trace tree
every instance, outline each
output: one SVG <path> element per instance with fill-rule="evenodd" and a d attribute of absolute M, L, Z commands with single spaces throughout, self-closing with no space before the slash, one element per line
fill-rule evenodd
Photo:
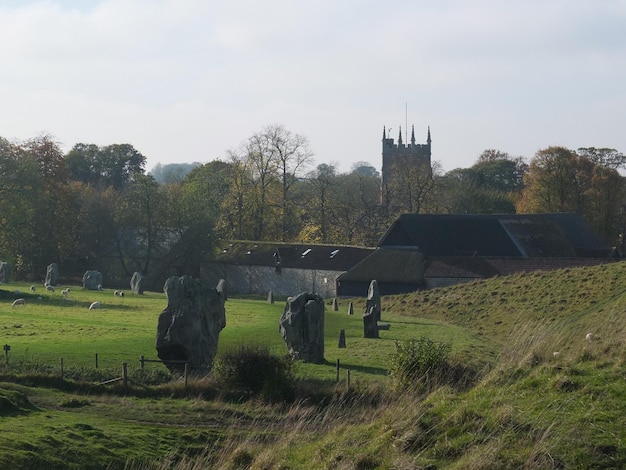
<path fill-rule="evenodd" d="M 193 163 L 175 163 L 165 164 L 157 163 L 154 167 L 148 174 L 150 175 L 160 184 L 181 183 L 190 172 L 202 164 L 195 162 Z"/>
<path fill-rule="evenodd" d="M 377 169 L 368 163 L 368 162 L 361 161 L 354 163 L 351 167 L 350 173 L 354 173 L 366 176 L 376 177 L 376 178 L 380 177 L 380 173 L 376 170 Z"/>
<path fill-rule="evenodd" d="M 597 165 L 616 170 L 622 168 L 626 168 L 626 156 L 614 149 L 610 148 L 599 148 L 591 147 L 589 148 L 580 148 L 577 150 L 577 154 L 588 159 Z"/>
<path fill-rule="evenodd" d="M 614 162 L 606 166 L 602 158 L 591 159 L 562 147 L 552 147 L 538 151 L 531 162 L 525 180 L 526 186 L 517 207 L 520 213 L 545 212 L 576 212 L 590 222 L 596 231 L 609 244 L 615 244 L 621 222 L 620 215 L 624 194 L 624 180 L 614 167 Z"/>
<path fill-rule="evenodd" d="M 275 168 L 280 185 L 280 210 L 281 230 L 280 235 L 282 242 L 295 235 L 289 224 L 293 202 L 291 195 L 291 189 L 312 161 L 313 154 L 308 146 L 308 141 L 305 137 L 298 134 L 294 134 L 280 125 L 270 125 L 259 134 L 255 134 L 251 140 L 255 154 L 255 159 L 267 163 L 266 169 Z"/>
<path fill-rule="evenodd" d="M 336 183 L 337 176 L 335 166 L 326 164 L 319 164 L 314 172 L 309 173 L 305 184 L 309 189 L 307 201 L 307 222 L 304 228 L 306 236 L 301 233 L 299 237 L 301 241 L 328 243 L 330 232 L 330 221 L 332 205 L 331 202 L 333 187 Z"/>
<path fill-rule="evenodd" d="M 65 158 L 69 169 L 69 175 L 72 180 L 79 181 L 89 184 L 99 184 L 105 186 L 112 186 L 119 189 L 125 184 L 130 182 L 135 175 L 144 174 L 146 158 L 130 144 L 114 144 L 100 148 L 93 144 L 80 143 L 75 145 Z"/>
<path fill-rule="evenodd" d="M 589 183 L 589 178 L 582 175 L 587 169 L 584 164 L 586 159 L 581 159 L 572 151 L 563 147 L 549 147 L 549 148 L 538 151 L 530 163 L 529 170 L 524 179 L 526 187 L 517 208 L 519 213 L 546 212 L 563 212 L 580 210 L 581 198 L 587 188 L 584 186 Z"/>

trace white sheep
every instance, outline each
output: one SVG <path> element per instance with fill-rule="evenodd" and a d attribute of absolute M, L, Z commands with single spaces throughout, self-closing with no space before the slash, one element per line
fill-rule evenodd
<path fill-rule="evenodd" d="M 19 305 L 25 305 L 25 299 L 23 298 L 17 298 L 19 299 L 15 299 L 12 304 L 12 307 L 15 307 Z"/>
<path fill-rule="evenodd" d="M 37 291 L 36 290 L 36 287 L 33 285 L 30 286 L 30 291 L 33 292 Z"/>
<path fill-rule="evenodd" d="M 55 292 L 55 287 L 51 285 L 46 285 L 46 290 L 50 291 L 51 292 Z"/>
<path fill-rule="evenodd" d="M 555 351 L 554 353 L 553 351 L 553 356 L 556 360 L 559 357 L 560 353 L 559 351 Z"/>
<path fill-rule="evenodd" d="M 592 333 L 587 333 L 586 338 L 585 336 L 586 341 L 590 342 L 594 340 L 595 338 L 594 334 Z"/>
<path fill-rule="evenodd" d="M 68 288 L 63 289 L 62 291 L 62 295 L 65 297 L 69 294 L 70 290 L 69 286 Z"/>
<path fill-rule="evenodd" d="M 89 306 L 89 310 L 101 309 L 101 305 L 100 302 L 96 301 Z"/>
<path fill-rule="evenodd" d="M 124 292 L 119 290 L 115 290 L 114 292 L 114 296 L 119 297 L 124 297 Z"/>

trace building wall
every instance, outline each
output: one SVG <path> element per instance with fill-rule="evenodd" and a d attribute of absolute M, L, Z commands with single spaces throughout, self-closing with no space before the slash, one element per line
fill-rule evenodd
<path fill-rule="evenodd" d="M 335 298 L 335 279 L 344 271 L 305 270 L 290 268 L 282 268 L 280 274 L 277 274 L 275 268 L 266 266 L 234 265 L 219 263 L 213 263 L 203 267 L 203 275 L 211 283 L 216 285 L 220 278 L 227 282 L 227 292 L 245 294 L 266 294 L 272 291 L 275 296 L 292 296 L 304 292 L 308 292 L 317 294 L 324 298 Z"/>

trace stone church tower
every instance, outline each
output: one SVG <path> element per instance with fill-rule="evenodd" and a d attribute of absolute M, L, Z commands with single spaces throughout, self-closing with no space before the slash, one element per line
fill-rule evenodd
<path fill-rule="evenodd" d="M 414 126 L 412 126 L 410 143 L 404 144 L 402 137 L 402 132 L 400 127 L 398 138 L 398 142 L 396 145 L 393 138 L 387 136 L 387 131 L 383 127 L 382 151 L 381 205 L 389 205 L 393 193 L 402 185 L 402 181 L 408 177 L 420 174 L 430 177 L 432 173 L 431 158 L 431 141 L 430 126 L 428 129 L 426 144 L 416 144 Z"/>

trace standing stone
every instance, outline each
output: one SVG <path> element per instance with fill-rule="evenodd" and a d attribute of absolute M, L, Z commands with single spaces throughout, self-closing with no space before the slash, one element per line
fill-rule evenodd
<path fill-rule="evenodd" d="M 143 282 L 144 284 L 144 277 L 140 272 L 135 272 L 131 278 L 130 283 L 131 293 L 138 295 L 143 295 L 144 291 Z"/>
<path fill-rule="evenodd" d="M 333 300 L 333 311 L 337 311 L 339 310 L 338 305 L 338 301 L 336 297 Z"/>
<path fill-rule="evenodd" d="M 363 315 L 364 331 L 364 338 L 379 338 L 379 331 L 378 322 L 381 316 L 380 297 L 376 280 L 372 280 L 369 287 L 365 310 L 365 314 Z"/>
<path fill-rule="evenodd" d="M 59 274 L 59 269 L 57 263 L 52 263 L 47 266 L 45 279 L 45 283 L 43 283 L 47 286 L 55 286 L 58 284 Z"/>
<path fill-rule="evenodd" d="M 185 361 L 196 375 L 207 373 L 211 370 L 217 349 L 219 334 L 226 324 L 225 309 L 225 292 L 210 287 L 199 279 L 189 276 L 173 277 L 167 279 L 163 288 L 167 297 L 168 305 L 159 316 L 157 329 L 156 346 L 158 356 L 173 374 L 183 372 Z M 225 285 L 220 281 L 218 287 Z"/>
<path fill-rule="evenodd" d="M 83 277 L 83 288 L 89 290 L 102 290 L 102 274 L 98 271 L 86 271 Z"/>
<path fill-rule="evenodd" d="M 341 329 L 340 332 L 338 344 L 338 348 L 346 348 L 346 342 L 345 329 Z"/>
<path fill-rule="evenodd" d="M 9 281 L 9 266 L 7 262 L 1 260 L 0 265 L 0 283 L 8 283 Z"/>
<path fill-rule="evenodd" d="M 353 302 L 350 302 L 349 304 L 348 313 L 349 315 L 353 315 L 354 313 L 354 307 Z"/>
<path fill-rule="evenodd" d="M 301 359 L 306 362 L 317 363 L 324 363 L 324 300 L 318 295 L 305 292 L 288 299 L 279 323 L 279 331 L 287 345 L 290 356 L 295 360 Z"/>
<path fill-rule="evenodd" d="M 272 304 L 274 304 L 274 298 L 273 291 L 270 290 L 268 294 L 267 301 L 267 303 Z"/>
<path fill-rule="evenodd" d="M 378 287 L 376 280 L 372 280 L 369 286 L 368 291 L 368 296 L 365 307 L 366 313 L 372 311 L 376 318 L 376 322 L 381 320 L 381 300 Z"/>

